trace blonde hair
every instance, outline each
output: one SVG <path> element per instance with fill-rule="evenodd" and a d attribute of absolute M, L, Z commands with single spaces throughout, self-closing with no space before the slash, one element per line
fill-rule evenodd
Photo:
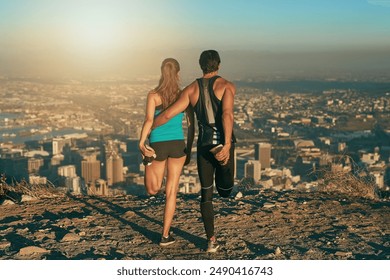
<path fill-rule="evenodd" d="M 162 62 L 161 69 L 161 77 L 158 86 L 154 90 L 160 97 L 162 101 L 162 106 L 164 110 L 177 100 L 180 94 L 179 77 L 178 73 L 180 70 L 180 66 L 177 60 L 172 58 L 167 58 Z"/>

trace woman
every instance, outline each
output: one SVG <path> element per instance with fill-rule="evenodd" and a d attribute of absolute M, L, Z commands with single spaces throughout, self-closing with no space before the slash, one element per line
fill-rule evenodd
<path fill-rule="evenodd" d="M 177 60 L 171 58 L 167 58 L 162 62 L 161 69 L 161 77 L 158 85 L 155 89 L 148 93 L 147 99 L 145 120 L 142 128 L 139 145 L 139 148 L 144 158 L 145 169 L 145 187 L 149 195 L 154 195 L 158 193 L 162 186 L 165 171 L 166 169 L 166 184 L 165 188 L 166 200 L 164 215 L 162 236 L 160 246 L 166 246 L 176 242 L 170 233 L 170 229 L 176 206 L 176 199 L 178 188 L 180 175 L 184 165 L 189 163 L 191 152 L 191 148 L 194 136 L 194 127 L 193 123 L 194 117 L 191 107 L 186 110 L 188 133 L 187 145 L 185 144 L 182 123 L 184 113 L 180 113 L 165 124 L 150 132 L 153 122 L 155 116 L 168 107 L 177 100 L 181 92 L 179 85 L 179 76 L 180 66 Z M 149 145 L 147 145 L 147 138 L 149 138 Z M 145 160 L 149 158 L 149 162 Z"/>

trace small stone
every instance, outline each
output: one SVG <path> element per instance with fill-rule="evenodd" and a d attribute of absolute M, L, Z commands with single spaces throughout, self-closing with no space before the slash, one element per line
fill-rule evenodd
<path fill-rule="evenodd" d="M 21 202 L 23 202 L 37 200 L 37 199 L 29 195 L 22 195 L 21 200 Z"/>
<path fill-rule="evenodd" d="M 263 204 L 263 208 L 270 208 L 275 207 L 275 204 L 267 202 Z"/>
<path fill-rule="evenodd" d="M 337 251 L 335 254 L 335 256 L 342 257 L 351 257 L 353 255 L 352 252 L 347 252 Z"/>
<path fill-rule="evenodd" d="M 191 249 L 195 249 L 196 248 L 195 244 L 191 243 L 189 244 L 188 245 L 185 249 L 188 249 L 186 248 Z"/>
<path fill-rule="evenodd" d="M 4 241 L 0 242 L 0 250 L 4 250 L 10 247 L 11 246 L 11 242 L 7 241 Z"/>
<path fill-rule="evenodd" d="M 126 212 L 121 216 L 124 217 L 130 218 L 136 216 L 135 212 L 130 210 Z"/>
<path fill-rule="evenodd" d="M 62 239 L 61 241 L 64 242 L 79 241 L 80 241 L 80 236 L 76 234 L 72 233 L 67 233 Z"/>
<path fill-rule="evenodd" d="M 242 192 L 238 192 L 235 197 L 236 200 L 241 199 L 243 196 Z"/>
<path fill-rule="evenodd" d="M 31 255 L 36 254 L 43 254 L 51 252 L 43 248 L 35 246 L 26 246 L 28 247 L 21 248 L 19 252 L 20 255 L 23 256 Z"/>
<path fill-rule="evenodd" d="M 1 205 L 14 205 L 15 203 L 11 200 L 6 199 L 6 200 L 3 201 Z"/>
<path fill-rule="evenodd" d="M 281 255 L 282 253 L 280 247 L 278 247 L 275 249 L 275 253 L 273 253 L 277 256 Z"/>

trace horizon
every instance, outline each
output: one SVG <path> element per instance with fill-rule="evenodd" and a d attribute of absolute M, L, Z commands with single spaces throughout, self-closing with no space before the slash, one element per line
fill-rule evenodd
<path fill-rule="evenodd" d="M 200 52 L 205 49 L 216 49 L 221 55 L 221 73 L 230 79 L 249 78 L 261 76 L 321 76 L 333 79 L 342 74 L 384 76 L 390 72 L 390 16 L 390 1 L 366 0 L 328 1 L 322 0 L 315 3 L 306 0 L 252 1 L 196 1 L 125 1 L 57 1 L 39 0 L 35 1 L 17 0 L 13 1 L 0 1 L 0 36 L 5 39 L 0 41 L 0 75 L 59 78 L 64 77 L 78 78 L 87 77 L 97 78 L 159 76 L 161 61 L 167 57 L 175 57 L 180 62 L 184 79 L 202 74 L 197 62 Z"/>

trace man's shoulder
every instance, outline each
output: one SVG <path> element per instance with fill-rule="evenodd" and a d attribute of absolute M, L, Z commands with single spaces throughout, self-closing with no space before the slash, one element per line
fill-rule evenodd
<path fill-rule="evenodd" d="M 194 81 L 185 87 L 183 91 L 185 91 L 189 93 L 191 93 L 198 88 L 198 84 L 196 79 L 195 81 Z"/>
<path fill-rule="evenodd" d="M 219 88 L 228 89 L 234 92 L 235 92 L 235 87 L 234 83 L 222 77 L 219 77 L 216 81 L 218 89 Z"/>

